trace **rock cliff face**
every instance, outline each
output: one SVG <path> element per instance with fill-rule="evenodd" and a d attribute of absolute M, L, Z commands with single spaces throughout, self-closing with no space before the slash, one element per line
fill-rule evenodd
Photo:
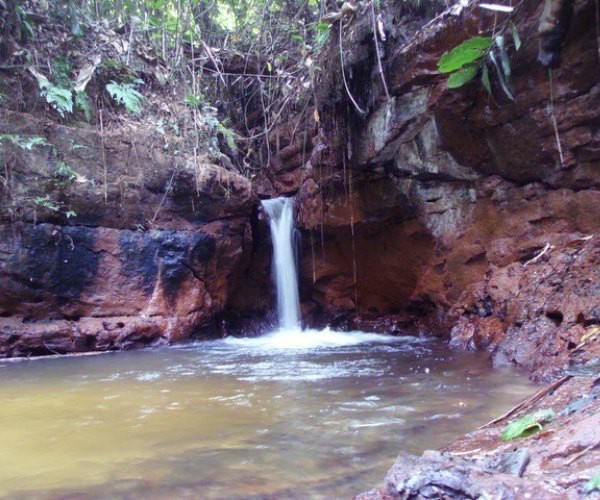
<path fill-rule="evenodd" d="M 554 378 L 564 367 L 570 350 L 600 319 L 598 277 L 600 212 L 600 70 L 593 0 L 578 0 L 564 46 L 561 67 L 553 72 L 554 110 L 551 114 L 549 76 L 536 61 L 538 46 L 536 27 L 542 8 L 540 1 L 524 0 L 513 17 L 523 44 L 517 52 L 507 36 L 515 101 L 508 100 L 493 77 L 491 98 L 477 81 L 452 92 L 436 69 L 440 55 L 473 35 L 492 33 L 495 15 L 476 6 L 455 7 L 425 25 L 407 14 L 404 2 L 384 3 L 377 24 L 379 47 L 375 47 L 370 3 L 332 26 L 330 41 L 314 65 L 316 109 L 270 131 L 271 160 L 253 181 L 201 158 L 192 159 L 177 141 L 165 141 L 151 131 L 122 127 L 100 134 L 97 130 L 64 126 L 23 113 L 2 111 L 0 126 L 5 134 L 45 138 L 47 145 L 6 148 L 0 243 L 0 355 L 15 355 L 116 348 L 161 343 L 187 338 L 223 315 L 236 329 L 245 325 L 248 311 L 268 309 L 271 297 L 267 290 L 269 259 L 268 230 L 257 214 L 257 198 L 294 193 L 302 236 L 301 291 L 305 321 L 371 329 L 427 331 L 451 336 L 453 346 L 490 349 L 497 363 L 517 363 L 531 369 L 537 378 Z M 63 163 L 76 167 L 74 177 L 60 168 Z"/>
<path fill-rule="evenodd" d="M 153 133 L 119 129 L 102 137 L 97 131 L 62 126 L 25 114 L 5 112 L 0 116 L 0 129 L 23 140 L 40 137 L 48 143 L 30 148 L 16 145 L 5 148 L 6 174 L 0 229 L 0 356 L 13 356 L 114 349 L 161 344 L 186 339 L 209 325 L 223 311 L 240 275 L 248 264 L 252 249 L 250 218 L 255 202 L 248 179 L 199 158 L 195 165 L 177 150 L 178 144 L 167 144 Z"/>
<path fill-rule="evenodd" d="M 381 16 L 387 39 L 379 44 L 389 97 L 385 95 L 377 61 L 370 10 L 366 7 L 353 20 L 331 28 L 335 42 L 323 56 L 329 69 L 317 75 L 318 131 L 306 136 L 276 138 L 284 147 L 274 156 L 268 185 L 281 192 L 297 191 L 298 220 L 303 230 L 302 287 L 305 309 L 312 320 L 359 324 L 387 315 L 397 327 L 451 332 L 454 346 L 490 348 L 497 363 L 512 362 L 528 367 L 539 378 L 552 378 L 563 368 L 569 349 L 574 347 L 589 326 L 599 323 L 600 292 L 598 288 L 600 184 L 600 71 L 593 1 L 577 1 L 563 51 L 561 67 L 553 72 L 554 109 L 563 159 L 561 163 L 553 124 L 548 71 L 536 62 L 538 43 L 536 30 L 543 3 L 523 1 L 514 17 L 523 45 L 518 51 L 510 47 L 514 101 L 507 99 L 496 81 L 492 80 L 493 99 L 477 81 L 457 90 L 450 90 L 436 66 L 441 54 L 473 35 L 492 33 L 494 14 L 474 6 L 457 7 L 432 21 L 405 42 L 414 27 L 401 16 L 402 5 L 388 5 Z M 343 48 L 343 73 L 339 55 L 339 29 Z"/>

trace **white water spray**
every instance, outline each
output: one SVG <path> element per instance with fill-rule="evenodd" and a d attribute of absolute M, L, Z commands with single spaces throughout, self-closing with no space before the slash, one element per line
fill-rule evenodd
<path fill-rule="evenodd" d="M 244 338 L 228 337 L 223 341 L 227 344 L 239 346 L 243 348 L 268 352 L 275 350 L 317 350 L 323 348 L 335 348 L 366 343 L 388 343 L 421 342 L 411 337 L 400 337 L 355 331 L 349 332 L 338 332 L 327 328 L 323 330 L 301 329 L 300 320 L 298 284 L 294 251 L 294 236 L 293 199 L 281 197 L 262 201 L 263 206 L 269 217 L 273 248 L 273 273 L 276 286 L 279 323 L 279 329 L 261 337 Z"/>
<path fill-rule="evenodd" d="M 279 325 L 281 329 L 300 329 L 299 299 L 297 275 L 293 244 L 294 229 L 293 204 L 293 198 L 281 197 L 262 201 L 262 205 L 269 215 L 273 249 L 273 265 L 274 277 L 276 285 Z"/>

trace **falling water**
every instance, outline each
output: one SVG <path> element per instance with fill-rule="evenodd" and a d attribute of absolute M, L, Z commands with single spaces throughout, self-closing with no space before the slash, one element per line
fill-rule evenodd
<path fill-rule="evenodd" d="M 298 287 L 293 245 L 294 226 L 293 209 L 293 198 L 281 197 L 262 201 L 262 205 L 269 215 L 273 249 L 273 262 L 274 278 L 276 283 L 279 326 L 283 329 L 299 329 L 300 323 Z"/>

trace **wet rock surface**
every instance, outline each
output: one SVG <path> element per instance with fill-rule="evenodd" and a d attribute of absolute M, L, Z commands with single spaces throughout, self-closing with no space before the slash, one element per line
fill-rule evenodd
<path fill-rule="evenodd" d="M 381 15 L 386 37 L 380 54 L 390 96 L 385 95 L 377 62 L 368 7 L 363 7 L 353 21 L 334 27 L 336 40 L 342 28 L 344 72 L 340 66 L 339 45 L 327 47 L 322 57 L 332 69 L 317 76 L 317 120 L 300 135 L 289 125 L 272 132 L 272 165 L 268 179 L 259 180 L 260 196 L 296 192 L 297 219 L 302 232 L 301 294 L 308 323 L 351 325 L 380 322 L 393 330 L 450 334 L 455 348 L 489 348 L 496 363 L 513 363 L 526 367 L 537 380 L 551 380 L 562 374 L 569 351 L 596 322 L 594 312 L 600 304 L 597 292 L 597 240 L 600 229 L 600 151 L 597 146 L 600 67 L 593 1 L 576 1 L 571 27 L 564 42 L 561 67 L 552 72 L 554 109 L 551 113 L 548 71 L 537 63 L 537 25 L 543 5 L 533 1 L 522 2 L 514 19 L 523 43 L 518 52 L 509 46 L 515 101 L 510 101 L 493 81 L 493 98 L 476 82 L 451 91 L 436 66 L 441 54 L 470 37 L 492 31 L 495 15 L 473 4 L 454 7 L 421 28 L 403 16 L 401 5 L 387 5 Z M 295 183 L 278 188 L 278 176 L 294 173 Z M 563 161 L 553 127 L 553 113 L 556 119 Z"/>
<path fill-rule="evenodd" d="M 387 39 L 380 44 L 383 71 L 390 96 L 383 89 L 368 6 L 363 6 L 352 21 L 332 28 L 333 39 L 341 39 L 343 57 L 339 56 L 339 42 L 325 49 L 328 71 L 316 76 L 318 121 L 306 140 L 282 127 L 286 143 L 296 144 L 294 163 L 281 156 L 273 139 L 274 162 L 290 167 L 271 171 L 269 181 L 261 184 L 262 194 L 297 192 L 297 219 L 302 232 L 301 293 L 306 320 L 317 325 L 331 324 L 349 328 L 365 326 L 379 331 L 426 332 L 449 336 L 453 349 L 487 349 L 495 365 L 512 364 L 524 367 L 536 381 L 549 382 L 568 374 L 575 375 L 559 389 L 492 426 L 469 435 L 440 452 L 428 452 L 422 457 L 400 456 L 382 487 L 358 498 L 583 498 L 583 485 L 598 468 L 597 438 L 592 436 L 597 418 L 598 334 L 600 205 L 600 155 L 598 125 L 600 63 L 594 2 L 577 0 L 562 51 L 560 67 L 552 72 L 553 109 L 550 105 L 550 83 L 547 69 L 538 64 L 538 23 L 544 2 L 522 1 L 514 20 L 523 44 L 517 52 L 509 45 L 515 101 L 509 100 L 493 78 L 492 97 L 476 82 L 452 91 L 436 68 L 441 54 L 471 37 L 491 33 L 497 16 L 473 4 L 455 6 L 425 26 L 405 22 L 400 3 L 386 5 L 380 17 Z M 534 437 L 503 443 L 500 430 L 512 419 L 548 406 L 559 416 Z M 293 165 L 301 158 L 304 165 L 293 175 Z"/>
<path fill-rule="evenodd" d="M 128 348 L 171 343 L 219 331 L 219 316 L 226 307 L 231 293 L 248 263 L 253 249 L 251 219 L 256 202 L 248 179 L 211 162 L 205 156 L 191 159 L 163 138 L 144 129 L 106 133 L 103 138 L 96 130 L 49 123 L 30 114 L 2 111 L 0 118 L 3 130 L 19 137 L 43 137 L 47 144 L 28 149 L 4 144 L 9 176 L 3 193 L 0 220 L 0 356 L 22 356 Z"/>

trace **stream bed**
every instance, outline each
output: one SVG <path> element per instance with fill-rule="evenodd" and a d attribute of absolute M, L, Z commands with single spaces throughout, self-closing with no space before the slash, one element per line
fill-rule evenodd
<path fill-rule="evenodd" d="M 523 374 L 511 369 L 492 369 L 484 353 L 453 352 L 441 341 L 358 333 L 324 331 L 280 332 L 255 339 L 226 339 L 158 349 L 104 354 L 96 356 L 55 358 L 19 363 L 0 363 L 0 496 L 14 498 L 349 498 L 380 483 L 400 450 L 416 453 L 441 446 L 502 413 L 537 389 Z"/>

